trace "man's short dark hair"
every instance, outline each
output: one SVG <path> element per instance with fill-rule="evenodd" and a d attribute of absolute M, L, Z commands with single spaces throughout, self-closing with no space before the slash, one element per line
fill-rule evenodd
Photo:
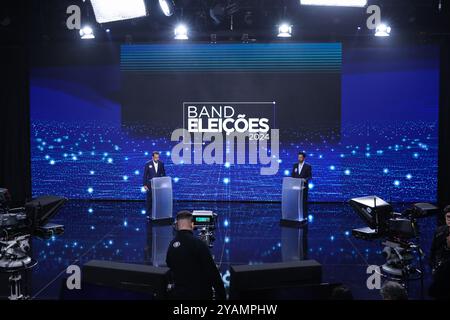
<path fill-rule="evenodd" d="M 157 151 L 153 151 L 152 153 L 152 157 L 153 156 L 161 154 Z"/>
<path fill-rule="evenodd" d="M 190 211 L 186 210 L 182 210 L 177 213 L 176 218 L 177 221 L 182 220 L 188 220 L 192 221 L 192 213 Z"/>
<path fill-rule="evenodd" d="M 400 284 L 396 282 L 391 281 L 387 281 L 382 287 L 380 291 L 383 300 L 408 300 L 408 296 L 405 288 Z"/>
<path fill-rule="evenodd" d="M 444 209 L 444 215 L 445 215 L 450 212 L 450 205 L 447 205 Z"/>
<path fill-rule="evenodd" d="M 353 300 L 353 296 L 352 293 L 349 288 L 343 285 L 342 285 L 335 287 L 332 292 L 331 299 L 332 300 Z"/>
<path fill-rule="evenodd" d="M 299 152 L 298 155 L 302 155 L 305 159 L 306 157 L 306 153 L 304 152 Z"/>

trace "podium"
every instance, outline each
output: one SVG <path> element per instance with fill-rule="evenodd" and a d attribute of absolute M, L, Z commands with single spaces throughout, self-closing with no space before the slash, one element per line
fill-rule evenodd
<path fill-rule="evenodd" d="M 305 186 L 306 180 L 297 178 L 285 177 L 282 184 L 282 217 L 281 222 L 285 223 L 300 224 L 304 224 L 308 221 L 304 217 L 304 208 L 303 203 Z"/>
<path fill-rule="evenodd" d="M 172 185 L 172 181 L 171 177 L 156 177 L 151 180 L 152 204 L 151 220 L 163 220 L 172 219 L 173 201 Z"/>

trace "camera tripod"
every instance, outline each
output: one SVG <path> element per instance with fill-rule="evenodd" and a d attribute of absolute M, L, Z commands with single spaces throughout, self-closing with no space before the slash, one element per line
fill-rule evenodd
<path fill-rule="evenodd" d="M 411 281 L 421 280 L 421 291 L 423 295 L 424 281 L 423 263 L 422 260 L 424 254 L 419 245 L 411 243 L 401 243 L 391 240 L 387 240 L 382 243 L 384 246 L 383 253 L 386 258 L 386 263 L 381 266 L 382 272 L 387 279 L 403 283 L 407 291 Z M 419 265 L 414 264 L 417 256 Z"/>
<path fill-rule="evenodd" d="M 26 283 L 26 272 L 37 264 L 37 261 L 28 256 L 27 252 L 29 249 L 29 235 L 18 237 L 12 240 L 4 241 L 0 241 L 0 273 L 10 274 L 9 279 L 9 285 L 10 291 L 9 300 L 25 300 L 29 299 L 28 291 L 28 287 Z M 25 287 L 23 277 L 25 273 Z"/>

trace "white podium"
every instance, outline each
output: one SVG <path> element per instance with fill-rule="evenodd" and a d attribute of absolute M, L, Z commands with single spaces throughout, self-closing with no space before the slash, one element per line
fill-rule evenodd
<path fill-rule="evenodd" d="M 289 222 L 298 223 L 302 224 L 307 222 L 307 219 L 304 218 L 303 206 L 303 202 L 304 192 L 306 180 L 297 178 L 285 177 L 282 184 L 282 222 Z"/>
<path fill-rule="evenodd" d="M 171 177 L 156 177 L 151 180 L 152 204 L 151 220 L 159 220 L 172 219 L 173 201 L 172 185 L 172 181 Z"/>

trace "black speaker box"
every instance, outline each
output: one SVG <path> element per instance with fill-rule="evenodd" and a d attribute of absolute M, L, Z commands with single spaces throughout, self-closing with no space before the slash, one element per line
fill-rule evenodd
<path fill-rule="evenodd" d="M 145 265 L 122 263 L 108 261 L 92 260 L 82 266 L 82 290 L 86 288 L 85 296 L 81 293 L 77 293 L 77 297 L 63 290 L 63 295 L 68 299 L 75 298 L 86 299 L 84 298 L 95 299 L 100 298 L 99 293 L 105 299 L 118 298 L 122 295 L 125 298 L 132 293 L 142 294 L 143 297 L 151 297 L 151 299 L 165 299 L 167 290 L 169 268 L 160 267 L 156 267 Z M 70 290 L 74 292 L 78 290 Z"/>
<path fill-rule="evenodd" d="M 320 284 L 322 281 L 322 268 L 321 264 L 314 260 L 299 261 L 253 265 L 247 265 L 231 266 L 230 271 L 230 299 L 238 299 L 242 296 L 249 296 L 251 291 L 264 289 L 279 288 L 295 287 L 308 284 Z"/>

